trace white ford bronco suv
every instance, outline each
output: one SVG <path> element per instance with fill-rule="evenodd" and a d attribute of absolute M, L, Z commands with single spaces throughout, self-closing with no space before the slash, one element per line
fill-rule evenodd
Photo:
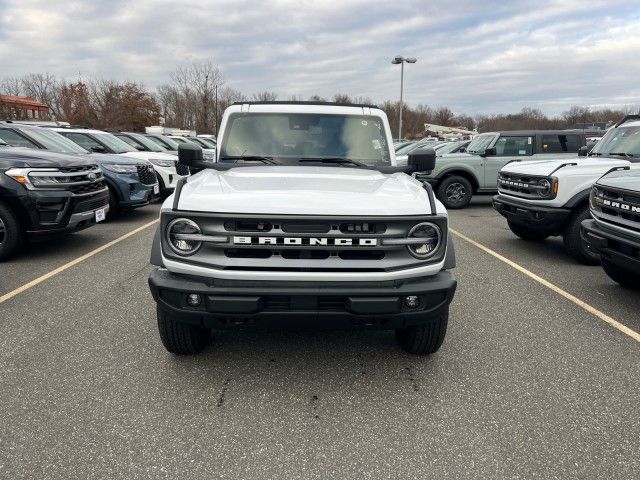
<path fill-rule="evenodd" d="M 509 163 L 501 169 L 498 178 L 499 194 L 493 198 L 493 207 L 507 219 L 510 230 L 524 240 L 541 240 L 551 236 L 562 235 L 565 247 L 569 254 L 584 264 L 600 264 L 600 255 L 592 249 L 582 236 L 580 230 L 582 221 L 589 218 L 589 197 L 593 184 L 610 169 L 629 165 L 640 160 L 640 127 L 639 116 L 633 115 L 624 118 L 608 131 L 586 157 L 586 149 L 580 150 L 583 156 L 573 159 L 523 163 L 515 162 Z"/>
<path fill-rule="evenodd" d="M 179 146 L 180 163 L 204 170 L 179 182 L 174 194 L 164 201 L 150 259 L 155 266 L 148 281 L 156 304 L 159 334 L 166 349 L 175 354 L 192 354 L 207 346 L 212 329 L 298 328 L 351 328 L 396 330 L 400 347 L 413 354 L 429 354 L 439 349 L 446 332 L 449 308 L 457 285 L 454 276 L 455 256 L 445 208 L 436 200 L 431 187 L 406 174 L 434 169 L 435 153 L 431 148 L 413 152 L 406 167 L 396 167 L 388 119 L 383 111 L 373 106 L 299 102 L 253 102 L 232 105 L 225 111 L 220 129 L 216 164 L 206 163 L 200 147 L 189 142 Z"/>
<path fill-rule="evenodd" d="M 621 285 L 628 288 L 640 289 L 640 164 L 632 167 L 624 167 L 613 170 L 598 180 L 591 191 L 590 204 L 592 218 L 582 222 L 582 234 L 591 247 L 601 255 L 602 267 L 609 277 Z M 635 154 L 640 156 L 640 142 L 636 142 Z M 640 139 L 640 125 L 636 130 L 636 136 Z"/>

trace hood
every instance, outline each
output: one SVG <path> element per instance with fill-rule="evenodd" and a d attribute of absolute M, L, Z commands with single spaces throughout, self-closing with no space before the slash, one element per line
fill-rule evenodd
<path fill-rule="evenodd" d="M 136 152 L 126 152 L 121 154 L 117 154 L 118 156 L 144 160 L 155 159 L 168 160 L 177 161 L 177 153 L 173 154 L 165 152 L 159 152 L 139 151 Z"/>
<path fill-rule="evenodd" d="M 599 179 L 597 184 L 602 186 L 633 191 L 640 192 L 640 165 L 633 165 L 630 170 L 620 170 L 612 172 Z"/>
<path fill-rule="evenodd" d="M 94 164 L 98 162 L 88 158 L 90 156 L 83 154 L 63 154 L 44 150 L 15 147 L 0 148 L 0 168 L 4 169 L 13 168 L 42 167 L 63 167 L 82 166 Z"/>
<path fill-rule="evenodd" d="M 147 164 L 148 162 L 142 159 L 136 159 L 127 157 L 117 154 L 93 153 L 87 155 L 93 162 L 99 164 L 106 163 L 126 165 L 139 165 L 142 163 Z"/>
<path fill-rule="evenodd" d="M 385 174 L 372 170 L 338 167 L 285 166 L 259 166 L 255 167 L 241 167 L 225 171 L 205 170 L 191 177 L 182 189 L 178 207 L 182 210 L 233 213 L 323 215 L 335 216 L 354 215 L 372 216 L 417 215 L 430 213 L 429 199 L 422 183 L 402 173 Z"/>
<path fill-rule="evenodd" d="M 506 165 L 502 168 L 501 172 L 517 174 L 539 176 L 560 175 L 564 176 L 574 174 L 582 174 L 589 175 L 603 173 L 613 167 L 628 165 L 630 162 L 626 160 L 600 157 L 578 157 L 553 160 L 549 160 L 518 162 L 512 162 Z"/>

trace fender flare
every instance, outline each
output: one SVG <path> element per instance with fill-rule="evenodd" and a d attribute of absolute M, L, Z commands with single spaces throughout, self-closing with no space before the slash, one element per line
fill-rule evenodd
<path fill-rule="evenodd" d="M 452 236 L 450 232 L 447 239 L 447 248 L 443 270 L 447 270 L 452 269 L 456 267 L 456 261 L 454 244 Z"/>
<path fill-rule="evenodd" d="M 161 248 L 161 237 L 160 226 L 158 226 L 154 235 L 151 252 L 150 259 L 151 264 L 159 267 L 163 267 Z"/>
<path fill-rule="evenodd" d="M 565 203 L 564 208 L 572 208 L 576 206 L 584 201 L 589 199 L 592 187 L 591 187 L 578 193 L 573 196 Z"/>

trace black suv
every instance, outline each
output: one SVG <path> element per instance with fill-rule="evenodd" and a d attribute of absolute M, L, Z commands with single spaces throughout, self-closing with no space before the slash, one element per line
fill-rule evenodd
<path fill-rule="evenodd" d="M 109 208 L 109 194 L 102 172 L 97 165 L 77 156 L 23 148 L 10 147 L 0 139 L 0 261 L 12 256 L 23 243 L 24 239 L 35 241 L 45 240 L 89 227 L 100 221 L 104 220 Z"/>

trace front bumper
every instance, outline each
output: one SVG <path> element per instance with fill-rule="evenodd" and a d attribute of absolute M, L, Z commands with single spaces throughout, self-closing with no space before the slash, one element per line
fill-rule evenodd
<path fill-rule="evenodd" d="M 557 233 L 563 230 L 565 224 L 572 211 L 566 208 L 547 207 L 524 202 L 517 201 L 503 195 L 497 195 L 493 197 L 493 208 L 508 220 L 514 223 L 524 225 L 532 229 L 538 230 L 542 232 Z"/>
<path fill-rule="evenodd" d="M 594 219 L 587 219 L 582 222 L 581 227 L 581 236 L 595 250 L 604 258 L 623 269 L 631 272 L 640 276 L 640 235 L 636 238 L 632 238 L 620 233 L 615 232 L 611 230 L 602 228 Z"/>
<path fill-rule="evenodd" d="M 158 306 L 186 322 L 216 329 L 251 328 L 358 328 L 391 329 L 426 323 L 435 319 L 447 309 L 453 298 L 457 284 L 454 275 L 448 271 L 442 271 L 436 275 L 403 281 L 377 282 L 316 282 L 234 281 L 211 279 L 173 274 L 161 267 L 152 272 L 149 278 L 149 287 Z M 186 301 L 187 294 L 198 293 L 203 300 L 199 307 L 190 307 Z M 403 300 L 408 295 L 419 296 L 419 306 L 413 309 L 406 306 Z"/>
<path fill-rule="evenodd" d="M 66 191 L 30 191 L 20 198 L 22 205 L 29 217 L 29 223 L 26 232 L 29 239 L 35 241 L 47 240 L 62 235 L 87 228 L 95 224 L 95 212 L 103 208 L 106 214 L 109 209 L 109 195 L 107 187 L 92 194 L 76 195 Z"/>
<path fill-rule="evenodd" d="M 112 187 L 117 193 L 119 206 L 123 208 L 135 208 L 147 205 L 151 202 L 160 197 L 160 191 L 159 184 L 151 185 L 143 184 L 139 178 L 137 173 L 132 174 L 119 174 L 105 175 Z M 158 191 L 155 194 L 154 190 Z"/>

